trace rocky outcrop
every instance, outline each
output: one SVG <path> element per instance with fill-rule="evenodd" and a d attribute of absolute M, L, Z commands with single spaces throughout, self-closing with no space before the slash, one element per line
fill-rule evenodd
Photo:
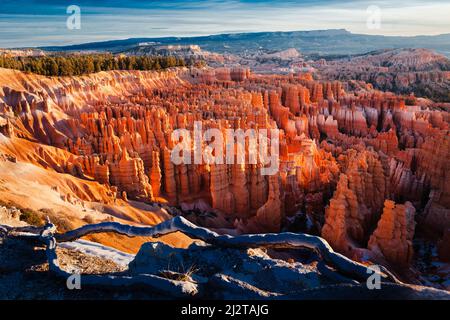
<path fill-rule="evenodd" d="M 366 247 L 371 251 L 372 260 L 387 261 L 393 265 L 401 267 L 407 267 L 410 263 L 413 256 L 412 240 L 414 235 L 415 223 L 414 219 L 415 209 L 409 201 L 403 205 L 397 204 L 390 200 L 385 200 L 383 212 L 374 232 L 370 235 L 370 231 L 367 221 L 371 220 L 359 209 L 357 197 L 354 192 L 347 187 L 348 181 L 347 177 L 343 175 L 340 180 L 335 196 L 331 200 L 326 212 L 326 223 L 322 230 L 322 236 L 333 245 L 333 247 L 349 256 L 358 257 L 364 254 L 365 244 L 369 235 L 371 236 Z"/>
<path fill-rule="evenodd" d="M 14 135 L 14 128 L 12 125 L 10 120 L 2 117 L 0 117 L 0 133 L 7 137 L 13 137 Z"/>
<path fill-rule="evenodd" d="M 244 222 L 237 220 L 235 223 L 235 227 L 245 233 L 257 233 L 262 231 L 260 230 L 265 230 L 265 232 L 276 232 L 280 230 L 284 215 L 284 197 L 281 190 L 281 184 L 278 176 L 274 175 L 269 177 L 269 186 L 268 197 L 266 203 L 258 209 L 255 216 Z"/>
<path fill-rule="evenodd" d="M 0 78 L 0 109 L 4 114 L 0 123 L 0 132 L 6 137 L 51 146 L 64 151 L 64 157 L 39 147 L 33 156 L 20 158 L 61 173 L 67 173 L 86 180 L 94 180 L 106 186 L 119 199 L 158 201 L 193 209 L 192 219 L 217 228 L 233 229 L 237 224 L 242 232 L 265 232 L 287 227 L 299 216 L 307 215 L 308 219 L 335 247 L 345 253 L 351 248 L 364 248 L 382 213 L 385 199 L 391 199 L 399 203 L 410 201 L 418 208 L 424 209 L 424 221 L 431 226 L 445 226 L 449 202 L 446 182 L 449 117 L 444 107 L 412 97 L 374 90 L 371 85 L 358 81 L 317 80 L 317 74 L 263 75 L 253 74 L 246 68 L 230 68 L 177 69 L 161 72 L 116 71 L 71 78 L 49 78 L 9 71 Z M 279 169 L 273 177 L 261 175 L 261 169 L 265 166 L 258 155 L 261 151 L 250 149 L 248 138 L 243 145 L 247 159 L 256 154 L 256 163 L 213 164 L 194 162 L 194 154 L 209 145 L 209 141 L 187 144 L 191 163 L 173 163 L 171 155 L 178 142 L 170 135 L 177 129 L 182 129 L 194 136 L 194 123 L 200 122 L 203 130 L 212 129 L 225 134 L 227 129 L 239 129 L 244 133 L 250 129 L 279 129 Z M 429 189 L 433 192 L 433 200 L 424 208 Z M 223 140 L 224 151 L 229 141 Z M 12 155 L 19 150 L 8 150 Z"/>
<path fill-rule="evenodd" d="M 18 208 L 12 207 L 0 206 L 0 225 L 7 225 L 16 227 L 25 226 L 26 224 L 25 222 L 20 220 L 22 213 Z"/>
<path fill-rule="evenodd" d="M 124 148 L 120 157 L 114 162 L 110 164 L 112 169 L 110 176 L 111 183 L 116 186 L 120 186 L 120 190 L 126 192 L 127 196 L 130 197 L 147 201 L 153 201 L 153 195 L 152 188 L 147 175 L 145 175 L 143 161 L 137 157 L 130 157 L 126 149 Z"/>
<path fill-rule="evenodd" d="M 379 218 L 388 191 L 387 186 L 387 177 L 382 162 L 376 153 L 365 151 L 358 153 L 353 149 L 346 156 L 342 155 L 340 161 L 345 173 L 341 175 L 335 192 L 325 213 L 325 223 L 322 229 L 321 235 L 334 247 L 338 250 L 350 256 L 354 255 L 357 248 L 364 247 L 370 235 L 370 228 Z"/>
<path fill-rule="evenodd" d="M 150 181 L 152 188 L 153 194 L 156 198 L 160 195 L 161 187 L 161 181 L 162 177 L 160 165 L 160 156 L 158 151 L 154 151 L 152 154 L 152 164 L 150 176 Z"/>
<path fill-rule="evenodd" d="M 98 296 L 99 292 L 104 296 L 113 297 L 110 292 L 114 287 L 114 297 L 129 298 L 130 292 L 144 299 L 193 298 L 238 299 L 316 299 L 341 298 L 376 299 L 380 297 L 392 299 L 450 299 L 446 291 L 403 283 L 390 274 L 385 268 L 375 272 L 383 282 L 379 290 L 372 290 L 366 285 L 374 271 L 367 266 L 338 254 L 320 237 L 302 234 L 284 233 L 265 235 L 222 236 L 205 228 L 200 228 L 181 217 L 177 217 L 152 227 L 142 227 L 111 222 L 83 227 L 63 233 L 56 233 L 56 227 L 50 222 L 43 227 L 28 227 L 16 228 L 0 225 L 0 267 L 3 271 L 1 293 L 7 298 L 23 297 L 23 292 L 17 292 L 17 283 L 26 282 L 31 289 L 25 297 L 32 298 L 43 295 L 48 298 L 80 298 Z M 135 256 L 104 246 L 87 241 L 79 242 L 73 241 L 82 237 L 105 232 L 123 234 L 131 237 L 138 236 L 159 238 L 165 235 L 182 232 L 199 241 L 186 248 L 176 248 L 160 242 L 148 242 L 143 244 Z M 42 269 L 59 279 L 68 279 L 73 269 L 81 270 L 83 290 L 74 295 L 69 291 L 61 294 L 52 281 L 44 281 L 49 277 L 39 277 L 39 283 L 29 273 L 29 268 L 23 268 L 24 264 L 38 266 L 32 273 L 42 273 Z M 45 246 L 45 256 L 25 254 L 36 250 L 37 246 Z M 302 254 L 293 258 L 286 258 L 296 249 L 302 249 Z M 146 290 L 133 290 L 137 286 Z"/>
<path fill-rule="evenodd" d="M 450 165 L 448 160 L 450 156 L 450 136 L 447 131 L 439 131 L 431 137 L 427 137 L 419 150 L 416 158 L 417 164 L 417 175 L 425 175 L 425 181 L 432 189 L 440 191 L 440 196 L 439 203 L 446 207 L 450 207 L 450 186 L 447 182 L 450 178 Z"/>
<path fill-rule="evenodd" d="M 409 265 L 413 256 L 413 247 L 412 243 L 415 227 L 415 209 L 409 201 L 404 204 L 396 204 L 390 200 L 386 200 L 384 206 L 383 213 L 377 225 L 377 227 L 371 236 L 368 245 L 368 249 L 383 256 L 390 263 L 395 265 L 405 267 Z"/>
<path fill-rule="evenodd" d="M 340 60 L 330 61 L 325 65 L 318 65 L 323 77 L 328 80 L 361 80 L 373 84 L 375 88 L 382 90 L 408 94 L 413 91 L 419 96 L 427 96 L 430 98 L 437 98 L 443 101 L 448 101 L 448 90 L 450 86 L 449 76 L 450 62 L 448 58 L 442 55 L 426 49 L 392 49 L 356 57 L 348 60 L 342 59 Z"/>
<path fill-rule="evenodd" d="M 229 214 L 233 214 L 235 207 L 235 202 L 234 195 L 228 189 L 230 184 L 228 170 L 228 166 L 224 164 L 212 164 L 211 167 L 211 178 L 210 183 L 212 203 L 212 207 Z"/>

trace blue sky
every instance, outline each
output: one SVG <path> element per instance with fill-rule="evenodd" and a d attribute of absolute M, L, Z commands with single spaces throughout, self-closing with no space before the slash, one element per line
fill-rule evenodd
<path fill-rule="evenodd" d="M 136 37 L 189 36 L 241 32 L 305 30 L 343 28 L 355 33 L 393 35 L 413 35 L 450 33 L 450 1 L 431 0 L 427 1 L 410 0 L 394 1 L 383 0 L 375 1 L 366 0 L 358 1 L 347 0 L 341 1 L 326 0 L 318 1 L 230 0 L 194 1 L 168 0 L 164 1 L 140 0 L 121 1 L 117 0 L 0 0 L 0 47 L 11 47 L 76 44 L 86 42 Z M 66 24 L 67 15 L 66 10 L 69 5 L 78 5 L 81 10 L 81 30 L 68 30 Z M 381 15 L 381 24 L 379 29 L 371 29 L 366 26 L 369 15 L 367 8 L 372 5 L 379 6 Z"/>

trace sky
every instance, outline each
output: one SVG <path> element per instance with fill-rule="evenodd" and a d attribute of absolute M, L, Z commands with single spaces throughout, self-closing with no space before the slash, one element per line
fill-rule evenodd
<path fill-rule="evenodd" d="M 246 0 L 183 0 L 125 0 L 0 0 L 0 48 L 75 44 L 98 41 L 139 37 L 190 36 L 243 32 L 345 29 L 353 33 L 408 36 L 450 33 L 450 0 L 411 0 L 392 1 L 384 0 L 374 1 L 334 0 L 304 1 Z M 71 4 L 80 7 L 79 19 L 66 11 Z M 73 27 L 78 20 L 80 28 L 67 28 L 68 17 Z"/>

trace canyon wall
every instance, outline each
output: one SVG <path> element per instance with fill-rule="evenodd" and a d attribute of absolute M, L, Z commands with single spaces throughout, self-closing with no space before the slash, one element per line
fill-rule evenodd
<path fill-rule="evenodd" d="M 66 157 L 40 150 L 37 164 L 48 169 L 105 185 L 119 198 L 150 203 L 161 202 L 176 206 L 190 206 L 193 220 L 203 221 L 211 227 L 247 233 L 278 231 L 291 228 L 302 219 L 339 251 L 350 256 L 369 249 L 393 264 L 407 265 L 411 259 L 415 212 L 421 212 L 424 227 L 437 233 L 440 239 L 449 227 L 449 210 L 448 163 L 450 144 L 448 126 L 450 114 L 432 103 L 405 104 L 406 97 L 375 90 L 368 85 L 353 89 L 347 82 L 314 80 L 310 74 L 273 75 L 257 75 L 244 68 L 222 69 L 180 69 L 161 72 L 117 71 L 72 78 L 48 78 L 7 70 L 0 71 L 0 133 L 7 139 L 27 141 L 64 150 Z M 248 137 L 243 139 L 241 145 L 245 153 L 244 163 L 231 163 L 195 163 L 195 153 L 206 149 L 211 141 L 196 142 L 183 139 L 187 146 L 184 156 L 188 163 L 174 163 L 171 154 L 180 142 L 171 135 L 178 128 L 194 138 L 197 123 L 202 125 L 202 134 L 208 129 L 227 137 L 227 129 L 243 130 L 279 129 L 279 155 L 275 175 L 264 175 L 263 170 L 268 164 L 261 161 L 261 152 L 253 150 Z M 224 150 L 237 138 L 214 142 Z M 251 155 L 256 155 L 256 163 L 249 162 Z"/>

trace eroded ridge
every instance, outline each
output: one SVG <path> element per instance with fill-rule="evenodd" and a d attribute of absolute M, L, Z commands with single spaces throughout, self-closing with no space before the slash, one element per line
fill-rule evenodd
<path fill-rule="evenodd" d="M 181 68 L 162 72 L 117 71 L 70 78 L 47 78 L 1 69 L 0 113 L 1 150 L 3 161 L 19 164 L 23 162 L 60 174 L 70 180 L 64 188 L 64 201 L 74 202 L 125 203 L 131 200 L 150 203 L 158 202 L 178 206 L 192 222 L 231 234 L 275 232 L 285 229 L 306 231 L 322 235 L 333 248 L 349 257 L 359 260 L 369 259 L 401 268 L 408 268 L 414 255 L 412 242 L 417 228 L 443 238 L 450 226 L 449 212 L 448 161 L 450 142 L 448 127 L 449 114 L 445 106 L 428 101 L 379 91 L 362 81 L 317 81 L 308 73 L 285 75 L 257 75 L 244 68 L 192 69 Z M 173 164 L 170 155 L 177 142 L 172 140 L 172 131 L 183 129 L 193 132 L 195 122 L 201 122 L 203 129 L 213 128 L 223 132 L 227 129 L 280 129 L 279 170 L 272 176 L 261 175 L 262 164 Z M 445 257 L 445 246 L 439 252 Z"/>

